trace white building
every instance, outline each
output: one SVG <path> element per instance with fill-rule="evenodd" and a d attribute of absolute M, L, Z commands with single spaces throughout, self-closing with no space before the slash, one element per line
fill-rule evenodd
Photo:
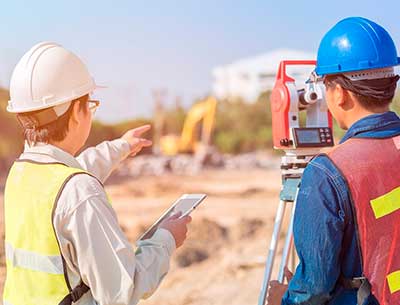
<path fill-rule="evenodd" d="M 286 49 L 278 49 L 261 55 L 236 61 L 227 65 L 214 68 L 212 72 L 213 76 L 213 92 L 216 97 L 220 99 L 227 98 L 242 98 L 247 101 L 252 102 L 256 100 L 261 92 L 272 89 L 274 85 L 277 72 L 280 61 L 285 60 L 303 60 L 316 59 L 316 54 L 301 51 Z M 287 71 L 290 76 L 294 77 L 299 84 L 307 80 L 314 66 L 290 66 Z"/>

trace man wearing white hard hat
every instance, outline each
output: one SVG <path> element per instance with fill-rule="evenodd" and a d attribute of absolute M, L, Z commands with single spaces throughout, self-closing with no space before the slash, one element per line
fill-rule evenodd
<path fill-rule="evenodd" d="M 89 135 L 93 113 L 99 105 L 98 101 L 90 100 L 90 95 L 97 87 L 84 64 L 76 55 L 56 43 L 44 42 L 34 46 L 24 55 L 15 68 L 11 79 L 8 111 L 16 114 L 23 129 L 26 142 L 24 152 L 13 165 L 7 179 L 5 191 L 5 240 L 7 275 L 4 290 L 3 305 L 103 304 L 136 304 L 140 299 L 150 296 L 158 286 L 168 270 L 170 258 L 174 250 L 184 242 L 190 217 L 172 216 L 163 222 L 151 239 L 139 242 L 136 254 L 119 226 L 115 213 L 110 205 L 102 184 L 118 164 L 130 155 L 135 155 L 144 147 L 150 146 L 152 142 L 140 136 L 151 127 L 145 126 L 127 131 L 120 139 L 104 142 L 77 155 Z"/>

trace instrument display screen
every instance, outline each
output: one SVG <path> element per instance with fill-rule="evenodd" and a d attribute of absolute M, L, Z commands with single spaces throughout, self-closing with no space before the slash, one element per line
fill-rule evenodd
<path fill-rule="evenodd" d="M 297 133 L 297 137 L 299 142 L 302 143 L 320 143 L 321 141 L 318 130 L 310 129 L 312 130 L 299 130 Z"/>
<path fill-rule="evenodd" d="M 333 137 L 331 128 L 327 127 L 317 127 L 315 128 L 294 128 L 293 136 L 296 147 L 322 147 L 333 146 Z"/>

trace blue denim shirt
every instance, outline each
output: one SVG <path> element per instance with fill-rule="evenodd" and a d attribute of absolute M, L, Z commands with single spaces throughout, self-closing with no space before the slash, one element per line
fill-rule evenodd
<path fill-rule="evenodd" d="M 350 278 L 362 275 L 362 270 L 355 232 L 349 189 L 343 177 L 327 156 L 321 155 L 311 161 L 304 172 L 299 192 L 295 214 L 293 234 L 296 248 L 300 261 L 293 278 L 282 301 L 282 305 L 295 304 L 319 305 L 323 304 L 336 305 L 357 305 L 356 290 L 345 290 L 338 282 L 339 276 Z M 352 137 L 361 138 L 385 138 L 400 135 L 400 118 L 393 112 L 388 112 L 381 114 L 375 114 L 362 118 L 351 126 L 341 141 L 341 143 Z M 381 158 L 378 151 L 375 157 Z"/>

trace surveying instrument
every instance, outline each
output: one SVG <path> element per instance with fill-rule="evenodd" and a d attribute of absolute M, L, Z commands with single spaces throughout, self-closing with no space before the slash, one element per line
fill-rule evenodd
<path fill-rule="evenodd" d="M 284 270 L 288 263 L 291 256 L 294 270 L 296 257 L 295 250 L 293 246 L 293 225 L 297 196 L 303 172 L 307 165 L 314 156 L 321 152 L 321 148 L 333 146 L 332 119 L 325 100 L 325 87 L 313 71 L 304 89 L 297 89 L 294 78 L 287 75 L 286 67 L 290 65 L 317 65 L 315 60 L 287 60 L 280 63 L 274 87 L 271 96 L 272 125 L 274 149 L 284 150 L 285 154 L 281 160 L 281 171 L 282 185 L 278 209 L 276 213 L 272 237 L 266 262 L 263 282 L 259 298 L 258 305 L 265 305 L 268 289 L 277 249 L 283 219 L 286 207 L 291 203 L 290 220 L 282 254 L 278 275 L 278 281 L 283 284 L 284 278 Z"/>

